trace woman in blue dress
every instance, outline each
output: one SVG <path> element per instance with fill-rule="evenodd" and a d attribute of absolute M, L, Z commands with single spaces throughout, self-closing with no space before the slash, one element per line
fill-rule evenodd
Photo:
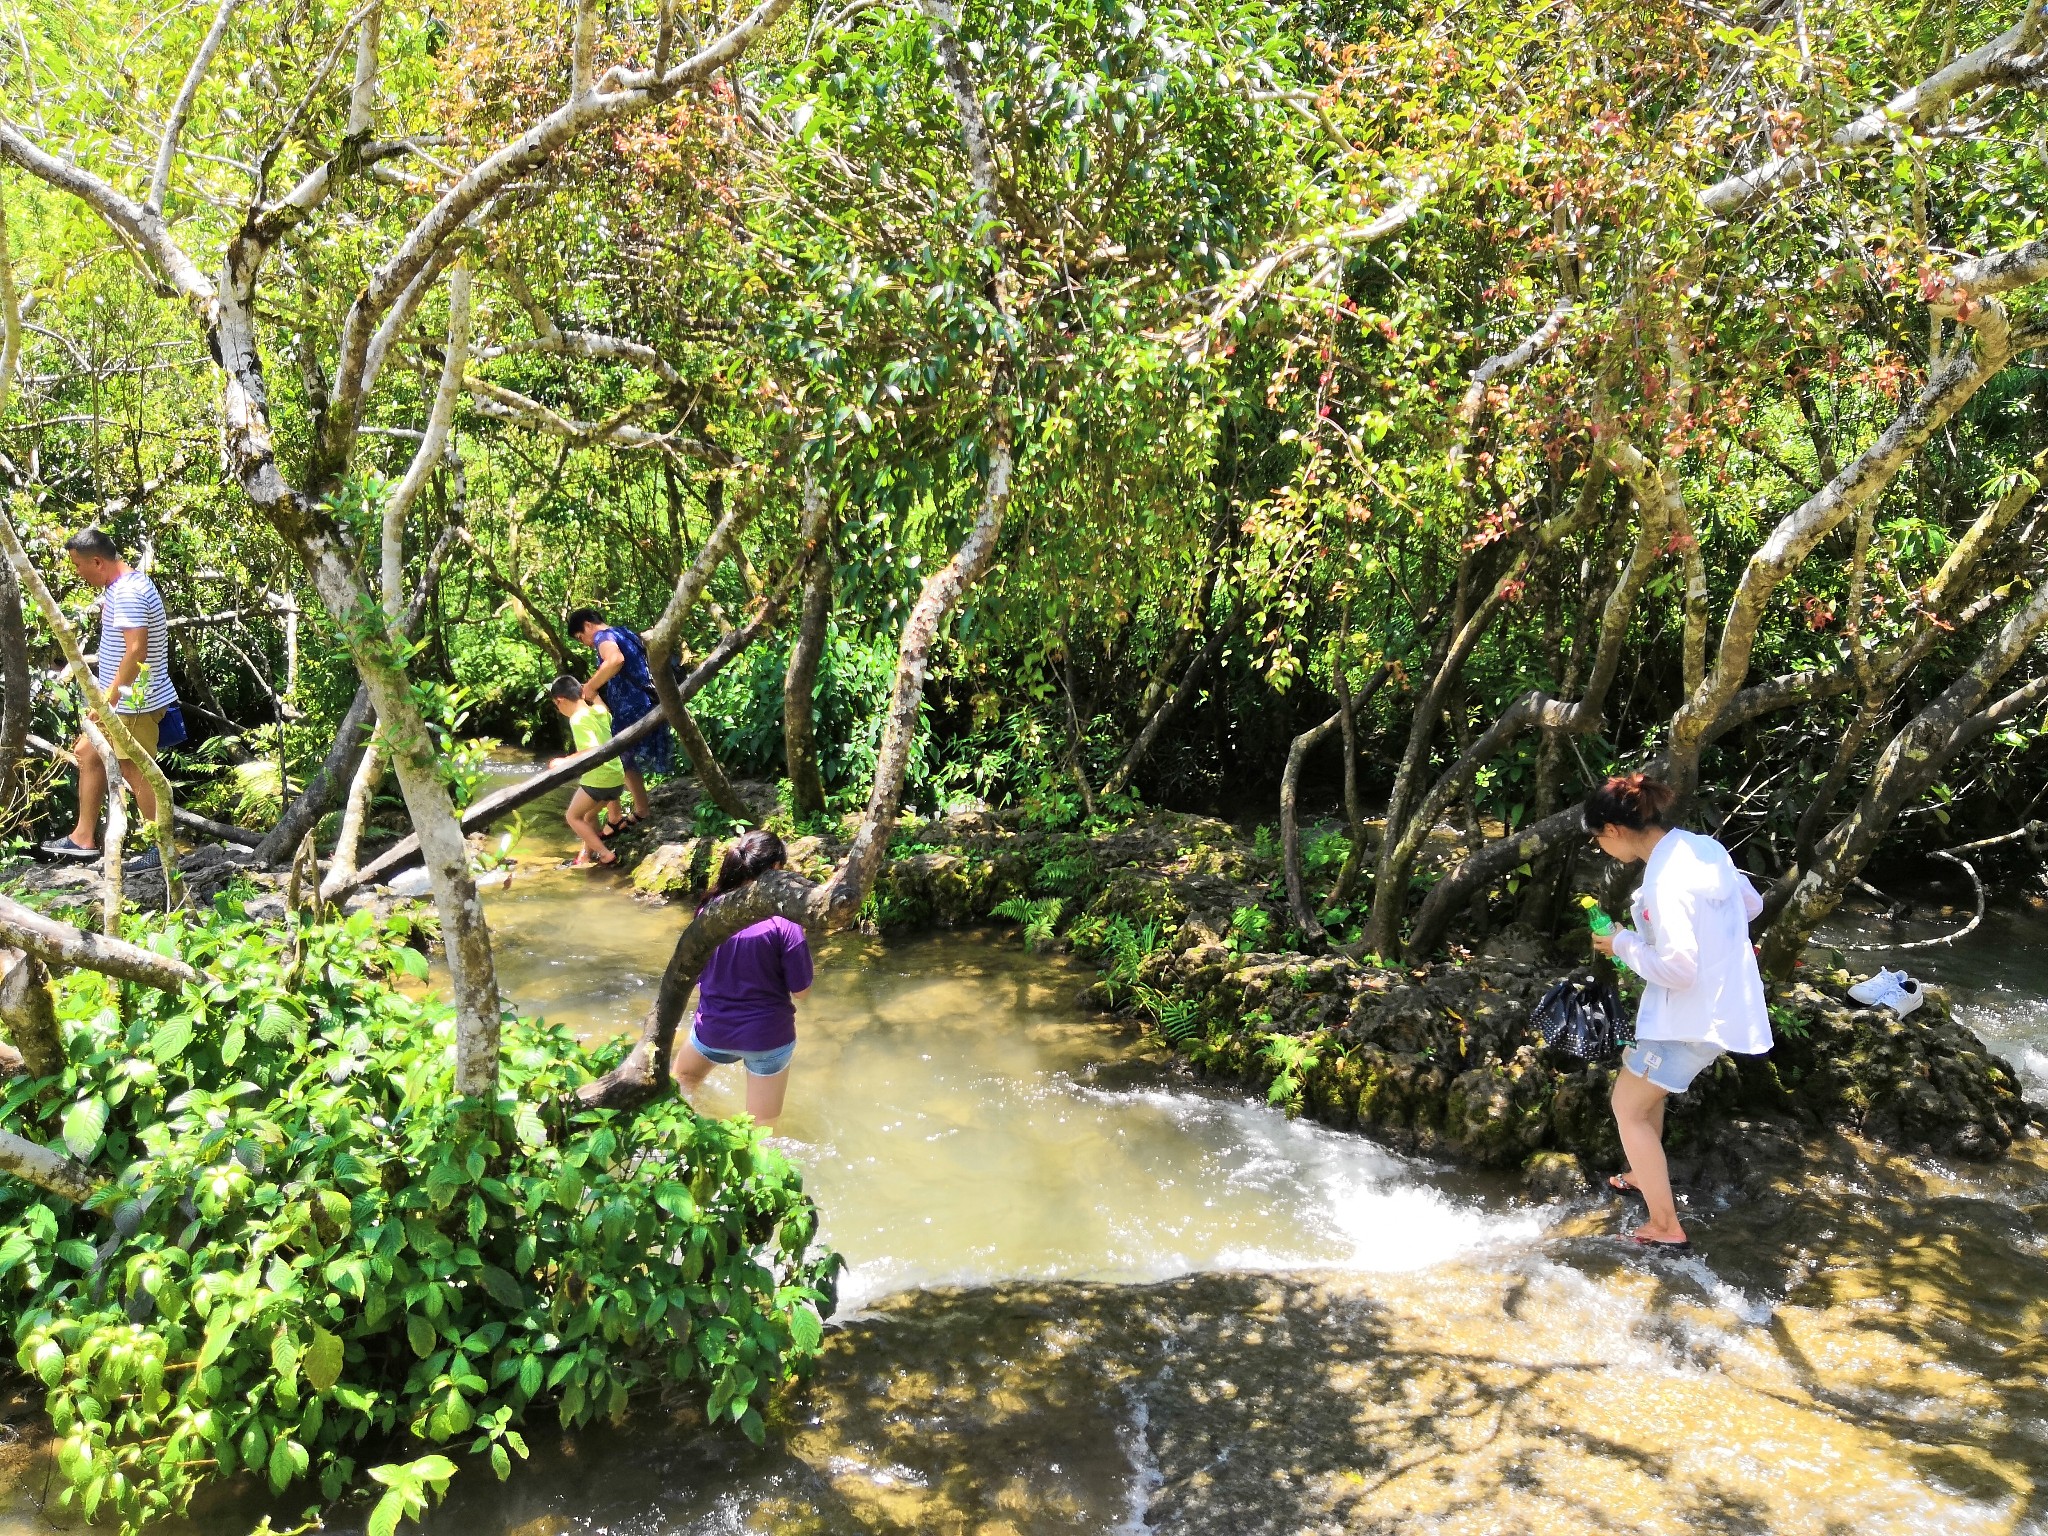
<path fill-rule="evenodd" d="M 611 715 L 614 735 L 659 707 L 646 652 L 639 635 L 631 627 L 609 625 L 600 611 L 581 607 L 569 613 L 566 626 L 573 639 L 595 651 L 600 665 L 581 689 L 586 702 L 601 698 Z M 651 816 L 643 774 L 650 771 L 666 775 L 673 772 L 673 739 L 666 722 L 620 755 L 633 816 L 621 826 L 633 826 Z"/>

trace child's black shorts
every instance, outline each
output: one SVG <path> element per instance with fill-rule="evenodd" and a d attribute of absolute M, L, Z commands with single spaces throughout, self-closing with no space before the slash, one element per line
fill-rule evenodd
<path fill-rule="evenodd" d="M 623 792 L 624 786 L 595 786 L 585 783 L 580 783 L 578 788 L 592 799 L 601 803 L 619 800 Z"/>

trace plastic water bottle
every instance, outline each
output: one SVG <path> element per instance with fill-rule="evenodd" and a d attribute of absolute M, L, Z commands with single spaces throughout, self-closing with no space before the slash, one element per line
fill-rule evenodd
<path fill-rule="evenodd" d="M 1582 904 L 1586 909 L 1590 930 L 1596 936 L 1611 935 L 1615 930 L 1616 924 L 1592 896 L 1581 897 Z"/>

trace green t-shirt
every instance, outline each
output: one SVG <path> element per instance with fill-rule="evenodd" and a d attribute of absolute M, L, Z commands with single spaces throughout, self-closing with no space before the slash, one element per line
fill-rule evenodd
<path fill-rule="evenodd" d="M 610 742 L 613 733 L 610 712 L 602 704 L 587 704 L 568 718 L 575 750 L 579 754 Z M 623 786 L 625 781 L 623 766 L 616 757 L 587 770 L 578 780 L 582 785 L 594 788 L 614 788 Z"/>

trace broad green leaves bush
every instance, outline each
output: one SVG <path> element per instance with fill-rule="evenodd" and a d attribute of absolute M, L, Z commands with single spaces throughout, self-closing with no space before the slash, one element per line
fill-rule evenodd
<path fill-rule="evenodd" d="M 557 1026 L 508 1019 L 503 1094 L 491 1115 L 454 1098 L 450 1011 L 393 983 L 425 971 L 402 926 L 378 930 L 366 916 L 305 930 L 302 960 L 225 900 L 209 918 L 153 922 L 145 940 L 195 963 L 208 979 L 175 998 L 76 975 L 59 986 L 70 1064 L 61 1078 L 11 1084 L 1 1107 L 11 1128 L 85 1158 L 109 1183 L 83 1210 L 9 1180 L 0 1194 L 0 1303 L 23 1365 L 46 1389 L 66 1503 L 128 1527 L 184 1510 L 204 1483 L 247 1473 L 278 1492 L 308 1482 L 332 1500 L 366 1474 L 385 1488 L 371 1525 L 386 1532 L 446 1484 L 458 1454 L 487 1455 L 501 1477 L 525 1448 L 516 1427 L 535 1409 L 571 1426 L 621 1414 L 641 1389 L 687 1385 L 705 1392 L 707 1416 L 760 1440 L 770 1391 L 817 1354 L 840 1260 L 814 1242 L 818 1216 L 796 1170 L 745 1123 L 708 1120 L 669 1100 L 631 1117 L 566 1111 L 570 1090 L 616 1058 L 620 1047 L 586 1048 Z"/>

